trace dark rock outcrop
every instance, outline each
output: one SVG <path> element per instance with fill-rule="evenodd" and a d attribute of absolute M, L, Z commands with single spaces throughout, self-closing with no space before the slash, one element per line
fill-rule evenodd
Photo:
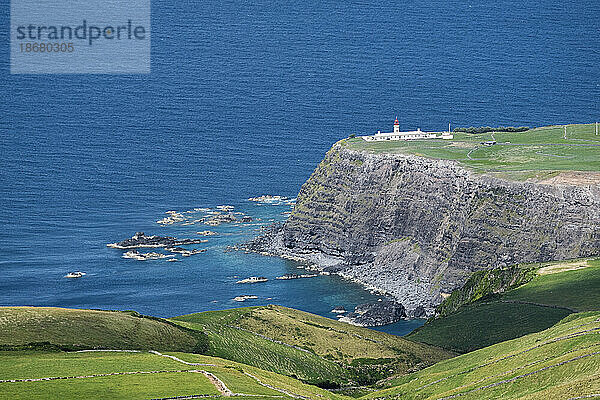
<path fill-rule="evenodd" d="M 349 313 L 339 319 L 340 321 L 349 323 L 355 325 L 366 327 L 371 326 L 381 326 L 394 323 L 406 317 L 406 311 L 403 305 L 397 302 L 389 300 L 362 304 L 355 307 L 354 312 Z"/>
<path fill-rule="evenodd" d="M 422 318 L 426 318 L 427 314 L 427 312 L 423 306 L 418 306 L 414 309 L 410 310 L 407 314 L 407 318 L 416 319 Z"/>
<path fill-rule="evenodd" d="M 205 242 L 207 240 L 199 239 L 180 239 L 173 237 L 165 236 L 165 237 L 156 235 L 148 236 L 143 232 L 137 232 L 135 235 L 128 239 L 115 243 L 106 244 L 109 247 L 123 249 L 149 248 L 170 247 L 174 247 L 182 245 L 197 244 Z"/>
<path fill-rule="evenodd" d="M 474 271 L 511 265 L 518 263 L 547 261 L 590 256 L 600 254 L 600 185 L 585 180 L 542 183 L 511 181 L 469 170 L 454 161 L 429 159 L 406 154 L 376 154 L 351 150 L 338 143 L 330 151 L 301 189 L 293 212 L 285 223 L 269 227 L 264 234 L 247 245 L 247 249 L 288 257 L 302 257 L 320 270 L 338 274 L 386 291 L 405 305 L 408 310 L 416 310 L 421 305 L 430 316 L 442 299 L 441 294 L 460 288 Z"/>

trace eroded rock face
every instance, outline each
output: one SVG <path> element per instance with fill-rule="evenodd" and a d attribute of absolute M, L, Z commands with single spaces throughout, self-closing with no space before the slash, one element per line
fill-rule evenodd
<path fill-rule="evenodd" d="M 302 257 L 316 264 L 317 268 L 343 275 L 388 292 L 405 305 L 409 313 L 421 305 L 429 316 L 442 299 L 441 295 L 461 286 L 473 271 L 523 262 L 536 262 L 590 256 L 600 254 L 600 185 L 576 183 L 570 184 L 515 182 L 473 172 L 452 161 L 431 159 L 401 154 L 373 154 L 349 150 L 338 144 L 331 149 L 300 191 L 295 208 L 285 224 L 273 226 L 249 245 L 250 249 L 278 255 Z"/>
<path fill-rule="evenodd" d="M 373 326 L 381 326 L 394 323 L 406 317 L 406 311 L 403 305 L 394 301 L 389 300 L 379 302 L 362 304 L 356 307 L 355 308 L 354 312 L 349 313 L 339 319 L 340 321 L 349 323 L 354 325 L 366 327 Z"/>

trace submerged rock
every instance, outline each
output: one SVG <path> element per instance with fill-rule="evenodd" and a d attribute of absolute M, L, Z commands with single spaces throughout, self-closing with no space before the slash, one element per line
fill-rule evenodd
<path fill-rule="evenodd" d="M 254 299 L 258 299 L 258 296 L 252 295 L 241 295 L 243 296 L 238 296 L 233 299 L 235 301 L 239 302 L 243 302 L 247 300 Z"/>
<path fill-rule="evenodd" d="M 263 196 L 253 197 L 248 199 L 248 201 L 266 203 L 270 203 L 275 202 L 284 201 L 288 200 L 288 197 L 276 195 L 261 195 Z"/>
<path fill-rule="evenodd" d="M 125 252 L 122 256 L 122 258 L 133 259 L 141 261 L 161 259 L 164 258 L 169 258 L 176 257 L 173 255 L 168 255 L 161 253 L 153 252 L 145 253 L 141 253 L 136 250 L 132 250 Z"/>
<path fill-rule="evenodd" d="M 347 310 L 342 306 L 338 306 L 331 310 L 332 313 L 338 314 L 342 314 L 347 312 Z"/>
<path fill-rule="evenodd" d="M 79 271 L 75 271 L 77 272 L 69 272 L 66 276 L 65 274 L 65 278 L 80 278 L 87 274 L 86 273 Z"/>
<path fill-rule="evenodd" d="M 251 277 L 237 281 L 236 283 L 240 284 L 255 283 L 267 282 L 268 280 L 268 278 L 264 277 L 253 277 L 255 276 Z"/>
<path fill-rule="evenodd" d="M 394 323 L 406 317 L 406 310 L 402 304 L 392 300 L 387 300 L 379 302 L 362 304 L 357 306 L 354 311 L 339 319 L 340 321 L 349 323 L 353 325 L 361 326 L 365 327 L 370 326 L 381 326 Z"/>
<path fill-rule="evenodd" d="M 213 231 L 207 230 L 203 231 L 195 232 L 199 235 L 206 236 L 211 236 L 218 235 L 218 233 Z"/>
<path fill-rule="evenodd" d="M 202 253 L 208 251 L 205 249 L 193 249 L 191 250 L 185 249 L 181 247 L 169 247 L 165 249 L 171 252 L 180 254 L 185 257 L 187 257 L 193 255 Z"/>
<path fill-rule="evenodd" d="M 284 275 L 277 277 L 276 278 L 276 279 L 281 280 L 287 280 L 305 278 L 309 278 L 316 277 L 319 275 L 317 274 L 284 274 Z"/>
<path fill-rule="evenodd" d="M 214 214 L 206 220 L 205 219 L 204 224 L 211 226 L 218 226 L 223 223 L 228 223 L 236 221 L 237 219 L 234 213 L 230 212 L 226 214 L 222 214 L 218 213 Z"/>

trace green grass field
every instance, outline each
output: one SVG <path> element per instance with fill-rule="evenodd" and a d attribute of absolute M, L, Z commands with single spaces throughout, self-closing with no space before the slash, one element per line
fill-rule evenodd
<path fill-rule="evenodd" d="M 87 349 L 146 349 L 196 352 L 205 349 L 207 344 L 206 336 L 197 332 L 187 331 L 165 320 L 143 317 L 136 313 L 88 310 L 80 310 L 46 307 L 1 307 L 0 312 L 0 346 L 7 347 L 22 346 L 35 342 L 38 348 L 43 341 L 68 350 Z"/>
<path fill-rule="evenodd" d="M 460 307 L 458 311 L 445 317 L 432 320 L 409 335 L 409 339 L 440 346 L 460 352 L 467 352 L 544 329 L 551 326 L 574 311 L 600 310 L 600 260 L 578 261 L 577 263 L 588 267 L 574 270 L 564 270 L 560 268 L 564 263 L 543 263 L 544 270 L 552 269 L 559 272 L 539 274 L 526 284 L 499 295 Z"/>
<path fill-rule="evenodd" d="M 5 351 L 0 353 L 0 380 L 15 379 L 39 378 L 55 376 L 90 375 L 118 372 L 153 370 L 181 370 L 183 366 L 166 358 L 157 356 L 146 352 L 134 353 L 108 352 L 50 352 L 28 351 Z"/>
<path fill-rule="evenodd" d="M 260 380 L 263 384 L 267 384 L 295 395 L 304 396 L 313 399 L 319 398 L 334 399 L 347 398 L 344 396 L 340 396 L 329 391 L 315 386 L 303 383 L 296 379 L 259 368 L 223 359 L 195 354 L 177 353 L 168 353 L 188 362 L 212 363 L 217 367 L 201 367 L 207 371 L 214 372 L 219 378 L 222 376 L 220 371 L 226 369 L 233 374 L 233 379 L 241 373 L 248 377 L 251 375 Z M 264 390 L 264 386 L 259 386 L 263 389 L 258 389 L 256 379 L 251 378 L 250 380 L 245 380 L 246 383 L 236 383 L 238 384 L 251 385 L 253 391 Z M 284 393 L 278 392 L 279 396 Z"/>
<path fill-rule="evenodd" d="M 201 329 L 210 337 L 209 354 L 255 366 L 290 376 L 295 376 L 307 382 L 322 384 L 332 383 L 345 384 L 355 380 L 361 383 L 372 382 L 394 374 L 403 373 L 410 369 L 422 368 L 454 354 L 429 346 L 425 346 L 394 336 L 338 322 L 334 320 L 279 306 L 266 306 L 193 314 L 172 319 L 190 328 Z"/>
<path fill-rule="evenodd" d="M 362 398 L 395 399 L 447 399 L 457 395 L 461 399 L 563 399 L 600 393 L 600 312 L 586 312 L 572 315 L 547 330 L 498 344 L 444 361 L 419 372 L 383 382 L 390 388 L 367 395 Z"/>
<path fill-rule="evenodd" d="M 344 145 L 351 149 L 380 153 L 404 153 L 439 159 L 455 160 L 466 166 L 482 171 L 504 171 L 504 176 L 516 179 L 525 179 L 532 178 L 543 179 L 551 176 L 550 171 L 600 171 L 600 146 L 600 135 L 595 135 L 595 124 L 574 124 L 567 126 L 567 139 L 564 139 L 564 126 L 556 126 L 542 127 L 519 133 L 496 132 L 481 134 L 455 133 L 453 140 L 428 140 L 404 141 L 367 142 L 360 138 L 353 138 L 343 141 Z M 484 146 L 479 143 L 494 140 L 499 144 L 492 146 Z M 531 171 L 547 171 L 547 173 L 531 173 Z"/>
<path fill-rule="evenodd" d="M 196 395 L 219 395 L 219 393 L 206 377 L 197 373 L 152 374 L 100 377 L 83 379 L 76 383 L 71 380 L 60 380 L 45 382 L 2 383 L 0 398 L 11 399 L 143 399 Z"/>
<path fill-rule="evenodd" d="M 145 352 L 135 353 L 99 352 L 77 353 L 26 351 L 9 351 L 0 353 L 0 380 L 84 376 L 112 373 L 137 372 L 133 374 L 62 379 L 45 381 L 17 382 L 0 382 L 0 399 L 92 399 L 142 399 L 197 395 L 217 396 L 221 394 L 214 384 L 201 372 L 188 372 L 200 370 L 211 373 L 223 382 L 230 391 L 236 394 L 244 394 L 252 398 L 259 396 L 266 398 L 288 398 L 298 395 L 314 398 L 338 399 L 342 397 L 310 385 L 304 384 L 297 380 L 249 366 L 217 358 L 187 353 L 169 353 L 185 361 L 204 364 L 191 366 L 172 359 Z"/>

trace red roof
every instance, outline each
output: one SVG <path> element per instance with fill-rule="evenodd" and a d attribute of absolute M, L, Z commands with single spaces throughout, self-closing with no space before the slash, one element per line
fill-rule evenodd
<path fill-rule="evenodd" d="M 397 118 L 396 119 L 394 123 L 394 125 L 399 125 L 399 122 Z"/>

